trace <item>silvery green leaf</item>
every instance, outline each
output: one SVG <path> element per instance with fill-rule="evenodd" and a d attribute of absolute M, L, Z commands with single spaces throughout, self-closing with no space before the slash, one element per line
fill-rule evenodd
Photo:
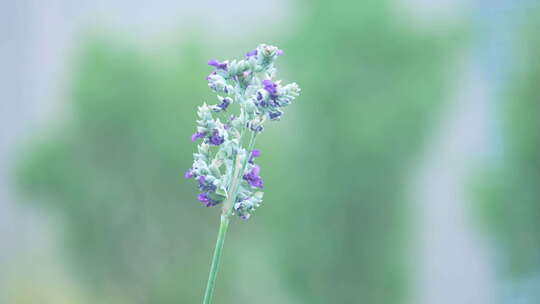
<path fill-rule="evenodd" d="M 227 197 L 228 197 L 228 194 L 226 188 L 223 186 L 221 186 L 217 188 L 216 193 L 222 196 Z"/>

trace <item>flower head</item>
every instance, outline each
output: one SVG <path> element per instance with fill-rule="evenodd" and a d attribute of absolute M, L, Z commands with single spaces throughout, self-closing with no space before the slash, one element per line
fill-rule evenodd
<path fill-rule="evenodd" d="M 254 138 L 264 130 L 265 121 L 279 120 L 283 114 L 283 108 L 291 103 L 299 94 L 300 90 L 295 83 L 282 85 L 280 81 L 274 79 L 276 72 L 274 61 L 283 54 L 282 50 L 274 46 L 261 44 L 257 48 L 246 53 L 244 59 L 227 61 L 210 60 L 207 64 L 215 68 L 207 77 L 208 86 L 218 94 L 218 103 L 211 105 L 204 104 L 198 108 L 197 130 L 191 137 L 192 141 L 203 140 L 199 143 L 192 167 L 184 174 L 184 178 L 196 178 L 200 192 L 196 198 L 206 206 L 211 207 L 222 203 L 225 215 L 235 214 L 244 219 L 248 219 L 262 202 L 264 182 L 260 174 L 261 168 L 255 163 L 255 159 L 261 155 L 260 149 L 253 149 Z M 232 105 L 237 105 L 235 110 Z"/>

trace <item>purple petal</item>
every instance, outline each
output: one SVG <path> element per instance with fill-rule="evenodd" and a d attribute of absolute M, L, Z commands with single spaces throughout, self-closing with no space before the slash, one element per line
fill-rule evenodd
<path fill-rule="evenodd" d="M 220 136 L 218 131 L 216 130 L 215 129 L 211 137 L 210 138 L 210 142 L 212 145 L 216 145 L 216 146 L 220 145 L 224 142 L 224 138 L 221 136 Z"/>
<path fill-rule="evenodd" d="M 256 158 L 260 156 L 261 155 L 261 151 L 257 149 L 253 149 L 251 154 L 253 158 Z"/>
<path fill-rule="evenodd" d="M 211 76 L 214 75 L 218 74 L 214 71 L 215 72 L 213 72 L 205 78 L 207 79 L 205 80 L 209 81 Z"/>
<path fill-rule="evenodd" d="M 218 103 L 218 107 L 222 109 L 222 110 L 226 110 L 230 104 L 231 103 L 231 99 L 227 97 L 226 98 L 225 97 L 219 105 Z"/>
<path fill-rule="evenodd" d="M 272 120 L 276 120 L 279 119 L 282 114 L 281 112 L 270 112 L 269 114 L 269 118 Z"/>
<path fill-rule="evenodd" d="M 227 69 L 227 64 L 225 63 L 221 63 L 218 61 L 214 59 L 208 61 L 208 65 L 213 66 L 218 69 L 228 70 Z"/>
<path fill-rule="evenodd" d="M 260 189 L 264 188 L 264 186 L 263 181 L 261 177 L 259 177 L 255 179 L 251 182 L 251 185 L 257 188 L 261 188 Z"/>
<path fill-rule="evenodd" d="M 255 149 L 253 150 L 252 151 L 250 157 L 248 161 L 248 162 L 252 164 L 254 163 L 254 159 L 260 156 L 261 154 L 260 150 Z"/>
<path fill-rule="evenodd" d="M 191 141 L 193 142 L 197 140 L 206 136 L 206 132 L 198 132 L 194 133 L 191 137 Z"/>
<path fill-rule="evenodd" d="M 271 80 L 267 79 L 264 79 L 266 80 L 262 80 L 264 81 L 262 82 L 264 86 L 273 86 L 273 82 Z"/>
<path fill-rule="evenodd" d="M 260 167 L 258 165 L 254 165 L 251 171 L 251 174 L 255 176 L 258 176 L 260 173 Z"/>
<path fill-rule="evenodd" d="M 251 170 L 251 171 L 243 176 L 244 179 L 252 186 L 258 188 L 263 188 L 264 186 L 262 178 L 259 175 L 260 169 L 256 164 Z"/>
<path fill-rule="evenodd" d="M 247 55 L 245 56 L 249 57 L 256 56 L 258 53 L 257 49 L 251 51 L 245 54 Z"/>
<path fill-rule="evenodd" d="M 271 80 L 265 79 L 267 80 L 263 80 L 263 86 L 266 91 L 273 97 L 277 96 L 277 84 L 273 83 Z"/>
<path fill-rule="evenodd" d="M 198 193 L 197 199 L 201 202 L 206 203 L 210 202 L 210 199 L 206 193 L 200 193 L 199 195 Z"/>
<path fill-rule="evenodd" d="M 193 173 L 192 169 L 190 169 L 186 171 L 184 175 L 184 178 L 189 179 L 194 177 L 194 173 Z"/>

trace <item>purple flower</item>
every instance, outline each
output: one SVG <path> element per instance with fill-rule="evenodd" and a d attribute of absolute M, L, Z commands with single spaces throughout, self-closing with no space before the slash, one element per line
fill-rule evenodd
<path fill-rule="evenodd" d="M 251 170 L 251 171 L 244 175 L 243 177 L 251 186 L 262 189 L 264 186 L 263 181 L 259 174 L 260 170 L 259 166 L 255 165 L 254 165 Z"/>
<path fill-rule="evenodd" d="M 257 126 L 251 126 L 250 129 L 255 132 L 262 132 L 264 128 L 262 127 L 264 126 L 261 125 Z"/>
<path fill-rule="evenodd" d="M 252 149 L 251 155 L 249 160 L 250 161 L 248 162 L 253 164 L 255 158 L 260 157 L 261 153 L 260 150 L 256 149 L 254 149 L 253 151 Z"/>
<path fill-rule="evenodd" d="M 256 97 L 258 101 L 262 100 L 263 98 L 263 96 L 261 92 L 259 91 L 258 90 L 257 95 Z"/>
<path fill-rule="evenodd" d="M 194 177 L 194 173 L 193 173 L 192 169 L 190 169 L 186 171 L 184 175 L 184 178 L 189 179 Z"/>
<path fill-rule="evenodd" d="M 210 138 L 210 143 L 217 146 L 223 143 L 224 142 L 224 138 L 221 136 L 220 136 L 218 131 L 216 130 L 214 130 L 212 136 Z"/>
<path fill-rule="evenodd" d="M 214 59 L 208 61 L 208 65 L 213 66 L 218 69 L 227 70 L 227 63 L 221 63 L 218 61 Z"/>
<path fill-rule="evenodd" d="M 203 188 L 206 184 L 206 177 L 204 176 L 199 176 L 197 179 L 197 180 L 199 183 L 199 187 Z"/>
<path fill-rule="evenodd" d="M 205 137 L 207 133 L 205 132 L 198 132 L 194 133 L 191 137 L 192 142 L 193 142 L 201 138 L 204 138 Z"/>
<path fill-rule="evenodd" d="M 272 120 L 278 120 L 282 114 L 282 112 L 278 111 L 276 112 L 270 112 L 269 114 L 269 118 Z"/>
<path fill-rule="evenodd" d="M 213 72 L 205 78 L 207 79 L 205 80 L 209 81 L 210 80 L 212 75 L 216 75 L 217 74 L 215 71 Z"/>
<path fill-rule="evenodd" d="M 280 49 L 278 49 L 276 53 L 277 53 L 278 56 L 280 56 L 284 54 L 284 51 Z"/>
<path fill-rule="evenodd" d="M 197 199 L 201 202 L 207 207 L 215 206 L 216 205 L 220 203 L 220 201 L 213 200 L 209 195 L 208 193 L 200 193 L 199 195 L 198 193 Z"/>
<path fill-rule="evenodd" d="M 218 104 L 218 107 L 222 109 L 220 110 L 224 110 L 223 111 L 227 109 L 231 102 L 231 99 L 227 97 L 225 99 L 224 97 L 220 104 Z"/>
<path fill-rule="evenodd" d="M 257 49 L 250 51 L 247 53 L 246 52 L 246 57 L 249 57 L 256 56 L 258 53 Z"/>
<path fill-rule="evenodd" d="M 271 96 L 272 97 L 276 97 L 277 95 L 277 84 L 273 83 L 271 80 L 265 79 L 267 80 L 263 80 L 263 84 L 264 88 Z"/>
<path fill-rule="evenodd" d="M 203 191 L 214 191 L 216 190 L 216 186 L 212 183 L 207 181 L 205 176 L 199 176 L 197 179 L 197 180 L 199 184 L 199 188 Z"/>
<path fill-rule="evenodd" d="M 199 194 L 198 194 L 197 198 L 200 202 L 207 203 L 210 201 L 210 198 L 209 198 L 207 193 L 201 193 Z"/>

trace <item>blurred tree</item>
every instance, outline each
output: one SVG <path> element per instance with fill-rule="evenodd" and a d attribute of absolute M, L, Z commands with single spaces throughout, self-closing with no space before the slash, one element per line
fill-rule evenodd
<path fill-rule="evenodd" d="M 537 59 L 540 48 L 540 38 L 537 33 L 540 26 L 538 21 L 539 11 L 529 12 L 530 16 L 522 25 L 520 34 L 516 38 L 515 49 L 517 58 L 509 85 L 506 89 L 505 99 L 500 108 L 502 118 L 503 148 L 502 156 L 482 180 L 481 204 L 483 214 L 488 221 L 489 226 L 496 236 L 504 275 L 510 278 L 540 278 L 540 240 L 537 234 L 540 230 L 540 190 L 538 186 L 540 179 L 540 121 L 537 116 L 540 111 L 540 91 L 538 87 L 540 80 L 540 63 Z M 537 282 L 531 286 L 534 293 L 530 303 L 537 303 L 540 299 Z"/>
<path fill-rule="evenodd" d="M 195 209 L 200 206 L 194 201 L 195 191 L 191 184 L 181 181 L 182 172 L 190 166 L 191 137 L 196 106 L 207 91 L 204 79 L 207 72 L 203 63 L 201 48 L 191 45 L 182 50 L 180 59 L 166 55 L 167 61 L 160 61 L 129 46 L 120 47 L 118 42 L 89 40 L 79 59 L 80 64 L 75 76 L 70 119 L 60 124 L 53 134 L 34 146 L 21 160 L 19 171 L 21 190 L 32 193 L 36 200 L 57 211 L 66 228 L 67 245 L 76 266 L 88 286 L 102 299 L 110 299 L 110 303 L 179 303 L 193 303 L 200 300 L 210 253 L 205 239 L 213 239 L 213 232 L 203 238 L 205 230 L 194 233 L 205 219 Z M 208 251 L 208 255 L 200 256 L 195 253 Z"/>
<path fill-rule="evenodd" d="M 281 303 L 295 299 L 300 303 L 400 303 L 406 290 L 403 259 L 407 238 L 404 185 L 417 154 L 444 97 L 445 76 L 447 72 L 448 38 L 419 34 L 407 29 L 391 14 L 388 1 L 350 1 L 320 1 L 305 3 L 305 21 L 288 45 L 282 45 L 286 53 L 282 59 L 303 89 L 303 94 L 277 127 L 270 126 L 258 143 L 264 152 L 260 160 L 267 189 L 264 208 L 249 222 L 236 226 L 230 234 L 216 296 L 220 303 Z M 189 44 L 177 56 L 153 56 L 115 42 L 98 42 L 85 45 L 75 77 L 70 119 L 41 142 L 32 146 L 20 162 L 19 181 L 22 191 L 57 212 L 65 223 L 67 243 L 74 265 L 102 303 L 195 303 L 201 300 L 217 224 L 217 212 L 203 212 L 194 200 L 195 186 L 178 180 L 189 164 L 194 147 L 188 139 L 194 127 L 196 105 L 211 95 L 204 80 L 206 73 L 204 49 Z M 287 284 L 273 285 L 272 276 Z"/>
<path fill-rule="evenodd" d="M 415 160 L 445 98 L 446 77 L 449 73 L 450 37 L 415 33 L 391 12 L 391 1 L 319 1 L 305 12 L 307 21 L 285 48 L 290 67 L 304 92 L 294 107 L 301 122 L 300 130 L 295 132 L 294 149 L 274 163 L 281 164 L 288 162 L 288 166 L 273 169 L 271 179 L 289 179 L 288 187 L 270 186 L 266 200 L 280 202 L 288 207 L 268 211 L 285 223 L 277 235 L 283 247 L 282 264 L 293 290 L 307 303 L 400 303 L 406 294 L 404 254 L 411 236 L 406 228 L 407 215 L 405 186 Z"/>

